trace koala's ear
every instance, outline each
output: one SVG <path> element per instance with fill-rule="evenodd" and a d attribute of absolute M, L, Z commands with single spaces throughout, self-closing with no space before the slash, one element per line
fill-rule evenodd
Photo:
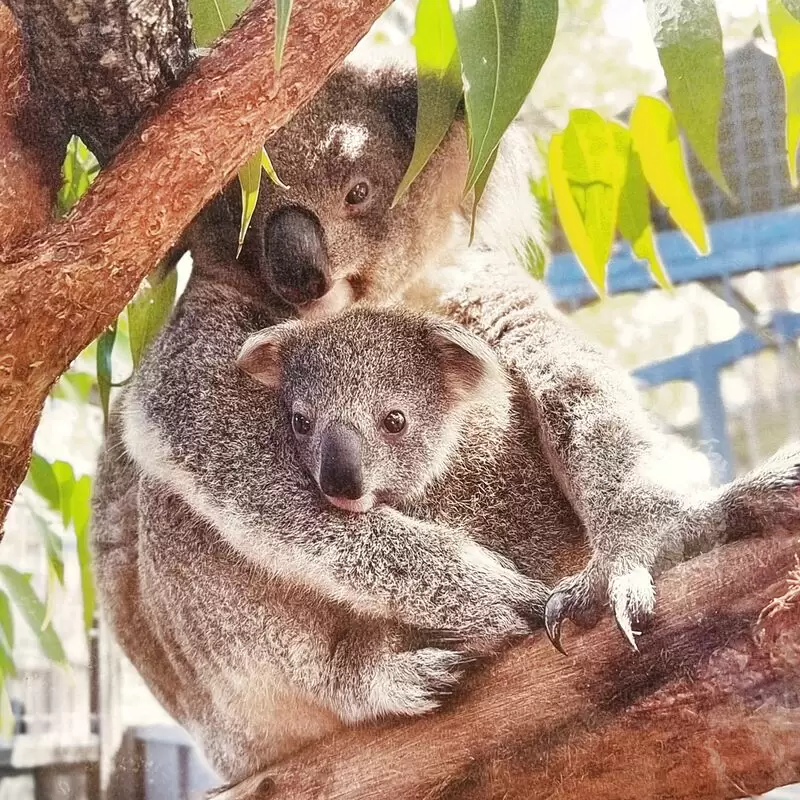
<path fill-rule="evenodd" d="M 391 123 L 401 137 L 413 147 L 416 133 L 417 105 L 418 88 L 417 77 L 414 72 L 395 69 L 387 69 L 380 74 L 377 85 L 378 102 Z"/>
<path fill-rule="evenodd" d="M 506 395 L 510 389 L 508 376 L 490 347 L 458 325 L 445 320 L 438 320 L 433 324 L 430 336 L 431 342 L 437 353 L 448 389 L 456 402 L 476 402 L 497 400 L 499 395 Z"/>
<path fill-rule="evenodd" d="M 263 330 L 251 336 L 246 340 L 237 357 L 238 366 L 258 381 L 272 388 L 280 386 L 283 360 L 283 351 L 290 329 L 296 326 L 296 321 L 288 324 L 277 325 Z"/>

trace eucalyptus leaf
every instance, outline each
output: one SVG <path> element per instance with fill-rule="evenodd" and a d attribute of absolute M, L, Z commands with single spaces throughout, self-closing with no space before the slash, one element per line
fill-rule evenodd
<path fill-rule="evenodd" d="M 50 463 L 39 454 L 33 453 L 30 464 L 28 475 L 29 483 L 51 509 L 60 511 L 60 492 L 58 479 Z"/>
<path fill-rule="evenodd" d="M 605 295 L 606 272 L 617 223 L 619 200 L 625 176 L 625 162 L 618 151 L 609 123 L 593 110 L 578 109 L 571 112 L 568 126 L 563 133 L 552 137 L 548 157 L 548 171 L 555 203 L 564 232 L 580 263 L 594 287 L 601 296 Z"/>
<path fill-rule="evenodd" d="M 722 189 L 730 196 L 730 190 L 721 169 L 718 146 L 719 126 L 725 77 L 722 32 L 714 0 L 646 0 L 648 17 L 661 64 L 666 77 L 669 100 L 679 124 L 701 163 Z"/>
<path fill-rule="evenodd" d="M 43 517 L 34 511 L 31 512 L 44 545 L 48 566 L 56 580 L 63 586 L 64 580 L 64 570 L 63 541 L 60 535 L 52 529 L 49 522 Z"/>
<path fill-rule="evenodd" d="M 649 96 L 641 96 L 637 101 L 630 118 L 630 129 L 634 148 L 639 157 L 644 175 L 653 193 L 665 207 L 676 224 L 690 240 L 700 254 L 706 254 L 710 251 L 708 235 L 702 209 L 694 193 L 687 168 L 675 118 L 669 106 L 660 99 Z"/>
<path fill-rule="evenodd" d="M 110 393 L 112 383 L 112 363 L 111 359 L 117 332 L 117 320 L 97 339 L 96 366 L 97 380 L 103 414 L 104 422 L 107 425 L 109 409 Z"/>
<path fill-rule="evenodd" d="M 169 269 L 164 276 L 149 276 L 126 309 L 129 329 L 129 344 L 134 370 L 138 368 L 145 350 L 168 318 L 174 304 L 177 284 L 177 270 Z"/>
<path fill-rule="evenodd" d="M 784 80 L 786 111 L 786 139 L 789 173 L 793 188 L 800 186 L 800 175 L 798 171 L 798 149 L 800 142 L 800 0 L 795 0 L 795 7 L 792 11 L 790 0 L 768 0 L 769 25 L 776 44 L 778 63 Z"/>
<path fill-rule="evenodd" d="M 79 564 L 82 596 L 84 626 L 87 636 L 91 629 L 95 610 L 95 586 L 93 577 L 89 539 L 90 502 L 92 482 L 89 476 L 84 475 L 76 481 L 73 492 L 72 524 L 76 538 L 76 547 Z"/>
<path fill-rule="evenodd" d="M 626 163 L 625 179 L 620 195 L 618 217 L 618 228 L 621 235 L 628 241 L 635 256 L 647 262 L 650 273 L 658 284 L 663 288 L 671 288 L 671 284 L 658 250 L 650 215 L 650 203 L 647 184 L 637 152 L 633 149 L 631 136 L 628 129 L 617 123 L 611 123 L 611 128 L 619 154 Z"/>
<path fill-rule="evenodd" d="M 12 599 L 30 628 L 36 637 L 42 651 L 49 660 L 61 665 L 67 665 L 66 655 L 60 639 L 51 625 L 44 626 L 45 618 L 45 606 L 35 593 L 31 585 L 31 578 L 30 574 L 20 572 L 9 565 L 0 565 L 0 579 L 5 585 Z"/>
<path fill-rule="evenodd" d="M 289 22 L 292 10 L 293 0 L 276 0 L 275 46 L 274 64 L 276 75 L 280 73 L 288 31 Z"/>
<path fill-rule="evenodd" d="M 495 149 L 478 178 L 473 188 L 473 200 L 471 213 L 469 245 L 473 242 L 478 206 L 483 195 L 497 157 L 498 149 Z"/>
<path fill-rule="evenodd" d="M 189 0 L 189 11 L 191 16 L 194 42 L 197 47 L 207 47 L 213 44 L 223 33 L 229 29 L 243 12 L 249 7 L 251 0 Z"/>
<path fill-rule="evenodd" d="M 11 704 L 6 682 L 7 675 L 0 672 L 0 733 L 4 738 L 9 739 L 13 736 L 16 725 L 16 721 Z"/>
<path fill-rule="evenodd" d="M 470 131 L 470 160 L 466 190 L 470 190 L 483 172 L 506 129 L 518 113 L 551 49 L 558 19 L 558 0 L 462 0 L 454 17 L 455 27 L 464 80 L 466 108 Z"/>
<path fill-rule="evenodd" d="M 75 480 L 74 472 L 72 466 L 68 462 L 57 460 L 51 466 L 59 484 L 60 506 L 62 518 L 62 523 L 65 528 L 68 526 L 71 518 L 72 504 L 72 492 Z"/>
<path fill-rule="evenodd" d="M 284 184 L 280 179 L 277 174 L 269 156 L 265 148 L 262 148 L 261 155 L 261 165 L 272 183 L 282 189 L 288 189 L 289 187 Z"/>
<path fill-rule="evenodd" d="M 413 42 L 416 54 L 418 90 L 416 129 L 413 155 L 408 168 L 397 190 L 393 201 L 395 205 L 424 167 L 449 130 L 463 94 L 460 59 L 457 45 L 456 34 L 449 0 L 420 0 L 417 9 Z"/>
<path fill-rule="evenodd" d="M 13 650 L 15 640 L 14 631 L 14 622 L 13 613 L 9 598 L 6 592 L 0 589 L 0 634 L 10 650 Z"/>
<path fill-rule="evenodd" d="M 242 211 L 237 252 L 237 259 L 241 251 L 248 228 L 257 204 L 260 186 L 264 149 L 250 157 L 238 174 L 241 190 L 241 199 Z"/>
<path fill-rule="evenodd" d="M 72 136 L 68 142 L 62 167 L 62 183 L 57 196 L 57 208 L 60 214 L 65 215 L 85 193 L 101 169 L 99 164 L 94 156 L 78 136 Z"/>

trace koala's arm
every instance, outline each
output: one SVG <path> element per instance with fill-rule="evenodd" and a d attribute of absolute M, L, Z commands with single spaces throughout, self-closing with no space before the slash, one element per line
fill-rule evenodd
<path fill-rule="evenodd" d="M 675 439 L 660 432 L 643 409 L 630 377 L 597 347 L 586 341 L 575 327 L 553 306 L 544 288 L 521 269 L 509 265 L 476 261 L 463 267 L 443 301 L 443 311 L 486 340 L 512 369 L 518 372 L 528 388 L 538 416 L 541 441 L 563 491 L 586 526 L 594 554 L 585 573 L 564 585 L 569 597 L 561 595 L 554 600 L 565 605 L 565 615 L 589 622 L 608 594 L 624 630 L 631 618 L 648 613 L 654 601 L 649 572 L 661 553 L 674 544 L 690 514 L 696 494 L 684 448 Z"/>
<path fill-rule="evenodd" d="M 172 319 L 143 361 L 126 400 L 125 442 L 129 452 L 143 472 L 165 483 L 197 513 L 211 523 L 237 552 L 297 584 L 311 586 L 329 598 L 350 604 L 355 609 L 424 628 L 449 629 L 472 639 L 504 637 L 528 632 L 527 618 L 541 618 L 548 589 L 526 578 L 469 539 L 464 532 L 414 519 L 389 508 L 377 508 L 366 514 L 347 514 L 326 504 L 296 458 L 289 428 L 273 393 L 242 373 L 234 359 L 246 337 L 268 323 L 253 301 L 233 287 L 205 282 L 188 287 Z"/>

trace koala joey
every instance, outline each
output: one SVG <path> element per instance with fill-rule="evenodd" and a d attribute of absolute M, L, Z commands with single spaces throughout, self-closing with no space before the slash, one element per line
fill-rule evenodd
<path fill-rule="evenodd" d="M 367 513 L 378 504 L 386 504 L 414 517 L 460 527 L 482 545 L 506 559 L 541 586 L 542 599 L 550 595 L 547 587 L 587 561 L 589 552 L 582 523 L 566 501 L 542 447 L 537 415 L 523 380 L 514 371 L 505 369 L 490 346 L 451 321 L 398 309 L 379 310 L 362 307 L 316 322 L 286 322 L 250 336 L 237 358 L 241 368 L 279 395 L 284 411 L 284 424 L 291 427 L 298 455 L 324 498 L 332 505 L 354 513 Z M 659 542 L 647 542 L 643 531 L 641 547 L 651 547 L 653 564 L 675 544 L 692 544 L 756 532 L 767 519 L 771 526 L 785 524 L 800 512 L 800 503 L 785 491 L 797 483 L 797 449 L 789 448 L 768 465 L 717 491 L 686 493 L 681 510 Z M 625 635 L 632 636 L 622 603 L 634 603 L 633 616 L 647 614 L 652 603 L 650 574 L 640 562 L 610 590 Z M 559 606 L 570 600 L 564 587 L 554 598 Z M 544 619 L 544 603 L 536 603 L 530 611 Z"/>

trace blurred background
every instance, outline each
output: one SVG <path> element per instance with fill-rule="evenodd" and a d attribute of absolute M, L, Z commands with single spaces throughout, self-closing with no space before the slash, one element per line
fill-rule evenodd
<path fill-rule="evenodd" d="M 661 213 L 658 246 L 676 289 L 670 293 L 656 288 L 646 270 L 622 244 L 616 249 L 610 273 L 610 297 L 599 302 L 565 244 L 549 203 L 547 187 L 538 187 L 553 251 L 545 277 L 557 301 L 590 336 L 606 345 L 639 380 L 645 402 L 666 426 L 696 442 L 705 454 L 696 465 L 723 481 L 765 458 L 800 430 L 800 358 L 796 343 L 800 327 L 800 196 L 791 189 L 786 165 L 782 84 L 769 38 L 760 28 L 757 0 L 717 0 L 726 40 L 727 80 L 720 145 L 723 167 L 737 201 L 727 199 L 688 153 L 692 180 L 709 224 L 712 254 L 702 259 Z M 214 777 L 182 732 L 163 711 L 96 621 L 86 631 L 87 575 L 77 552 L 83 545 L 77 536 L 61 536 L 63 583 L 52 578 L 52 539 L 42 527 L 57 529 L 64 521 L 32 486 L 24 486 L 11 511 L 0 561 L 32 575 L 31 588 L 46 601 L 46 612 L 63 648 L 63 665 L 54 664 L 45 642 L 21 619 L 14 626 L 16 677 L 6 682 L 14 730 L 0 741 L 0 800 L 96 800 L 100 768 L 113 773 L 112 800 L 183 800 L 216 783 Z M 523 125 L 542 140 L 565 126 L 569 108 L 584 107 L 623 118 L 638 94 L 661 92 L 664 82 L 642 3 L 629 0 L 563 0 L 555 46 L 521 114 Z M 94 345 L 78 359 L 48 402 L 34 448 L 48 461 L 68 464 L 75 477 L 91 476 L 104 422 L 94 370 L 98 354 Z M 410 59 L 415 3 L 401 0 L 392 6 L 358 50 Z M 113 380 L 120 384 L 131 371 L 125 320 L 121 321 L 111 357 Z M 188 260 L 179 269 L 179 289 L 191 266 Z M 787 788 L 773 797 L 800 797 Z"/>

